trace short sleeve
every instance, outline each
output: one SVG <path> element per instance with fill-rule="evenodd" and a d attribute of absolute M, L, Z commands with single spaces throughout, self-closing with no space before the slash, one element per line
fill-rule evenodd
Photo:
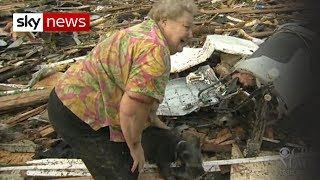
<path fill-rule="evenodd" d="M 156 99 L 160 102 L 162 102 L 164 96 L 165 90 L 166 85 L 169 79 L 170 69 L 170 56 L 166 48 L 160 46 L 156 46 L 151 48 L 146 52 L 141 54 L 138 59 L 133 62 L 132 65 L 129 76 L 126 86 L 126 91 L 129 91 L 143 94 L 152 97 Z"/>

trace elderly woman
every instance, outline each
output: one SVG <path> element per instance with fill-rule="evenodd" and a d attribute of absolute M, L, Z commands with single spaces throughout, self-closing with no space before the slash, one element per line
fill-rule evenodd
<path fill-rule="evenodd" d="M 64 77 L 58 81 L 50 96 L 48 107 L 49 118 L 56 132 L 68 143 L 84 162 L 92 176 L 96 179 L 136 179 L 145 162 L 144 152 L 140 142 L 143 129 L 150 125 L 167 128 L 165 124 L 157 118 L 155 114 L 158 106 L 163 99 L 166 85 L 169 79 L 170 67 L 170 55 L 180 52 L 192 36 L 193 17 L 197 10 L 193 0 L 159 0 L 152 8 L 148 15 L 148 19 L 137 25 L 118 31 L 108 38 L 99 43 L 90 53 L 87 58 L 72 65 L 65 73 Z"/>

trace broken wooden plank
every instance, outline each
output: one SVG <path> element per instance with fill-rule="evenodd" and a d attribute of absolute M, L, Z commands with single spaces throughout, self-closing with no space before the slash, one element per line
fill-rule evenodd
<path fill-rule="evenodd" d="M 70 11 L 76 12 L 75 10 L 81 11 L 79 10 L 86 11 L 90 10 L 90 5 L 82 5 L 84 6 L 72 7 L 53 7 L 53 9 L 58 10 L 65 10 L 69 12 Z"/>
<path fill-rule="evenodd" d="M 130 11 L 130 9 L 138 7 L 134 4 L 125 4 L 120 6 L 109 8 L 110 7 L 106 7 L 100 10 L 97 11 L 99 12 L 110 13 L 114 12 L 118 12 L 122 10 L 125 10 Z M 151 6 L 149 5 L 143 5 L 143 6 L 148 8 L 151 9 Z"/>
<path fill-rule="evenodd" d="M 46 159 L 32 160 L 25 163 L 29 165 L 22 166 L 18 166 L 0 167 L 0 171 L 4 171 L 25 170 L 29 170 L 33 171 L 38 170 L 54 170 L 52 171 L 61 170 L 71 170 L 73 171 L 78 170 L 87 171 L 87 169 L 85 165 L 81 159 L 57 159 L 53 158 L 51 159 Z M 150 164 L 146 163 L 144 166 L 143 172 L 154 172 L 154 170 L 158 167 L 154 164 Z M 206 164 L 210 165 L 206 167 L 208 172 L 212 172 L 220 170 L 218 166 L 212 165 L 209 163 Z M 173 163 L 172 162 L 171 167 L 177 167 L 177 165 Z"/>
<path fill-rule="evenodd" d="M 273 34 L 275 32 L 273 31 L 265 31 L 261 32 L 256 32 L 248 33 L 248 35 L 256 38 L 262 38 L 267 37 Z"/>
<path fill-rule="evenodd" d="M 49 97 L 49 95 L 52 89 L 43 89 L 45 90 L 41 90 L 32 92 L 27 92 L 22 94 L 0 97 L 0 112 L 2 112 L 10 110 L 14 110 L 15 108 L 19 108 L 27 106 L 35 105 L 43 103 L 46 103 Z"/>
<path fill-rule="evenodd" d="M 200 9 L 200 12 L 206 14 L 219 14 L 230 13 L 244 11 L 250 10 L 255 8 L 253 7 L 244 7 L 242 8 L 226 8 L 220 9 L 210 10 Z"/>
<path fill-rule="evenodd" d="M 84 59 L 87 57 L 86 55 L 84 56 L 82 56 L 68 59 L 54 63 L 49 64 L 39 65 L 38 64 L 37 69 L 47 68 L 51 68 L 61 65 L 66 64 L 73 63 L 79 60 Z"/>
<path fill-rule="evenodd" d="M 47 105 L 45 104 L 46 105 L 41 105 L 41 106 L 34 109 L 30 111 L 20 114 L 9 119 L 5 121 L 5 124 L 11 125 L 9 126 L 11 127 L 17 124 L 18 123 L 23 121 L 44 111 Z"/>
<path fill-rule="evenodd" d="M 86 164 L 62 164 L 54 165 L 51 164 L 47 165 L 40 165 L 22 166 L 16 166 L 4 167 L 0 167 L 0 171 L 6 171 L 23 170 L 62 170 L 66 169 L 71 170 L 82 170 L 87 169 L 85 165 Z"/>
<path fill-rule="evenodd" d="M 16 153 L 5 151 L 0 150 L 0 164 L 3 165 L 23 165 L 28 161 L 32 160 L 32 158 L 34 155 L 34 153 Z"/>
<path fill-rule="evenodd" d="M 26 85 L 14 84 L 0 83 L 0 90 L 3 91 L 9 90 L 20 89 L 25 88 L 28 86 Z"/>
<path fill-rule="evenodd" d="M 267 118 L 266 116 L 271 98 L 266 98 L 267 96 L 271 96 L 267 93 L 268 89 L 262 92 L 263 96 L 257 101 L 255 109 L 255 117 L 254 122 L 253 129 L 247 142 L 246 148 L 244 153 L 246 157 L 254 157 L 258 155 L 259 154 L 262 142 L 262 139 L 264 135 L 266 124 Z"/>
<path fill-rule="evenodd" d="M 276 9 L 269 9 L 255 10 L 251 10 L 239 12 L 239 13 L 243 14 L 247 14 L 262 13 L 280 13 L 291 12 L 295 11 L 304 10 L 305 8 L 301 6 L 296 6 L 298 7 L 287 7 Z"/>
<path fill-rule="evenodd" d="M 55 131 L 54 130 L 51 126 L 49 127 L 48 127 L 40 131 L 39 133 L 41 136 L 42 137 L 48 137 L 53 135 Z"/>
<path fill-rule="evenodd" d="M 81 179 L 86 180 L 93 180 L 90 173 L 86 170 L 75 170 L 71 171 L 65 170 L 28 170 L 26 173 L 27 176 L 40 177 L 70 177 L 68 178 L 59 178 L 59 180 L 64 180 L 62 179 L 69 180 L 77 180 Z M 163 180 L 160 177 L 159 173 L 155 172 L 140 172 L 139 175 L 138 179 L 141 180 Z M 71 177 L 76 177 L 74 178 L 69 178 Z"/>
<path fill-rule="evenodd" d="M 218 133 L 216 138 L 214 140 L 213 138 L 213 143 L 218 144 L 219 144 L 227 140 L 232 137 L 232 135 L 229 129 L 225 128 L 223 129 Z M 210 139 L 209 141 L 211 141 Z"/>
<path fill-rule="evenodd" d="M 256 9 L 256 8 L 252 6 L 250 7 L 234 8 L 227 8 L 212 10 L 207 10 L 201 9 L 200 12 L 206 14 L 220 14 L 229 13 L 233 13 L 237 12 L 238 13 L 251 11 Z M 279 8 L 285 8 L 289 5 L 282 4 L 278 4 L 280 5 L 276 5 L 264 6 L 264 9 L 273 10 Z M 297 4 L 291 4 L 290 6 L 292 7 L 299 6 L 299 4 L 295 3 Z"/>
<path fill-rule="evenodd" d="M 43 87 L 38 87 L 36 88 L 28 88 L 20 89 L 5 91 L 0 91 L 0 97 L 3 96 L 18 94 L 24 93 L 25 92 L 29 92 L 37 90 L 42 90 L 45 88 Z"/>
<path fill-rule="evenodd" d="M 216 166 L 225 165 L 239 164 L 248 163 L 262 162 L 269 161 L 276 161 L 281 160 L 281 156 L 279 155 L 272 155 L 270 156 L 264 156 L 249 158 L 244 158 L 232 159 L 224 160 L 206 161 L 204 162 L 204 166 L 211 166 L 218 165 Z"/>
<path fill-rule="evenodd" d="M 47 159 L 42 159 L 32 160 L 25 163 L 28 164 L 64 164 L 68 163 L 73 164 L 81 164 L 84 162 L 80 159 L 71 159 L 55 158 L 49 158 Z"/>
<path fill-rule="evenodd" d="M 214 25 L 197 25 L 199 26 L 194 26 L 192 30 L 192 31 L 194 35 L 209 34 L 213 34 L 215 32 L 215 28 L 216 30 L 218 26 Z"/>
<path fill-rule="evenodd" d="M 36 59 L 35 61 L 31 63 L 20 68 L 18 68 L 12 71 L 6 73 L 2 73 L 4 74 L 0 76 L 0 82 L 4 82 L 5 81 L 9 78 L 13 77 L 14 76 L 18 76 L 23 74 L 24 73 L 29 71 L 36 66 L 42 62 L 42 59 Z"/>
<path fill-rule="evenodd" d="M 9 66 L 1 67 L 0 70 L 0 74 L 9 70 L 13 69 L 14 67 L 15 66 L 7 65 Z"/>
<path fill-rule="evenodd" d="M 0 167 L 0 171 L 5 171 L 24 170 L 87 170 L 87 169 L 84 163 L 63 163 L 61 164 L 54 163 L 50 164 L 42 164 L 38 165 L 20 166 L 16 166 Z M 145 164 L 145 168 L 152 169 L 152 168 L 156 168 L 157 166 L 153 164 Z M 171 166 L 174 167 L 176 166 Z"/>
<path fill-rule="evenodd" d="M 305 146 L 297 144 L 291 143 L 285 143 L 284 145 L 289 147 L 302 148 L 300 149 L 305 148 Z M 265 141 L 274 143 L 278 144 L 282 141 L 278 140 L 272 139 L 264 137 L 262 139 Z"/>
<path fill-rule="evenodd" d="M 245 39 L 253 41 L 255 38 L 256 37 L 253 37 L 246 33 L 243 29 L 239 29 L 238 32 L 239 36 L 240 34 L 242 38 L 243 37 Z"/>
<path fill-rule="evenodd" d="M 36 165 L 18 166 L 4 167 L 0 167 L 0 171 L 26 170 L 60 170 L 58 169 L 67 170 L 86 170 L 86 167 L 83 162 L 79 159 L 43 159 L 39 160 L 34 160 L 26 162 L 26 164 L 34 164 Z M 243 158 L 223 160 L 205 161 L 203 162 L 203 166 L 206 172 L 211 172 L 216 171 L 220 168 L 217 166 L 226 165 L 240 164 L 251 163 L 264 162 L 277 161 L 281 161 L 282 157 L 279 155 L 270 155 L 268 156 L 262 156 L 250 158 Z M 313 153 L 303 153 L 299 154 L 295 154 L 296 157 L 303 158 L 312 158 L 319 157 L 319 154 Z M 153 164 L 148 164 L 146 163 L 144 168 L 150 169 L 152 168 L 156 168 L 157 166 Z M 176 165 L 172 164 L 171 167 L 176 167 Z"/>
<path fill-rule="evenodd" d="M 222 145 L 230 145 L 236 142 L 235 141 L 233 138 L 232 140 L 228 140 L 221 143 L 219 144 Z"/>
<path fill-rule="evenodd" d="M 45 177 L 63 177 L 82 176 L 91 176 L 91 175 L 88 170 L 71 170 L 73 171 L 67 170 L 28 170 L 26 173 L 27 176 Z"/>
<path fill-rule="evenodd" d="M 233 143 L 232 146 L 231 158 L 233 159 L 244 158 L 242 151 L 241 151 L 239 146 L 235 143 Z"/>
<path fill-rule="evenodd" d="M 238 145 L 234 143 L 235 144 L 232 144 L 231 159 L 233 159 L 244 158 L 243 154 Z M 230 175 L 234 174 L 235 170 L 236 172 L 235 168 L 237 165 L 236 163 L 235 165 L 231 165 L 230 170 Z"/>

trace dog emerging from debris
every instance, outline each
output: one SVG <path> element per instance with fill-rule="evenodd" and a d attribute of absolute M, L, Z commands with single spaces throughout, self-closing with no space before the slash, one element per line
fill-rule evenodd
<path fill-rule="evenodd" d="M 150 163 L 154 163 L 158 166 L 160 174 L 165 180 L 173 179 L 190 180 L 194 179 L 204 173 L 204 170 L 202 164 L 202 157 L 200 147 L 200 143 L 199 139 L 196 139 L 191 142 L 183 140 L 180 136 L 177 130 L 173 129 L 174 130 L 163 129 L 155 127 L 149 127 L 144 130 L 142 137 L 142 144 L 144 151 L 146 160 Z M 172 162 L 180 162 L 182 166 L 174 167 L 170 167 Z"/>

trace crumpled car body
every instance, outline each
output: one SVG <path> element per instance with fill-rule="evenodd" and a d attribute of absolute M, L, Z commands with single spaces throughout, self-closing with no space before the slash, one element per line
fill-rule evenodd
<path fill-rule="evenodd" d="M 289 113 L 294 109 L 302 104 L 306 96 L 310 94 L 312 81 L 310 80 L 312 72 L 311 53 L 309 47 L 311 42 L 315 36 L 313 32 L 298 24 L 293 23 L 289 23 L 281 26 L 250 56 L 237 62 L 232 69 L 231 74 L 237 71 L 251 73 L 256 79 L 257 85 L 256 89 L 261 89 L 271 84 L 273 88 L 273 97 L 277 99 L 280 113 Z M 222 78 L 218 79 L 210 67 L 201 67 L 198 71 L 191 73 L 186 77 L 170 80 L 166 90 L 165 98 L 158 108 L 157 115 L 170 116 L 183 116 L 204 107 L 212 106 L 215 111 L 223 112 L 219 105 L 223 100 L 235 95 L 240 92 L 247 94 L 248 98 L 253 99 L 247 92 L 237 87 L 231 89 L 237 90 L 231 94 L 227 93 L 230 88 L 230 81 L 221 81 Z M 237 109 L 227 107 L 225 111 L 231 112 Z M 209 90 L 203 91 L 209 87 Z"/>
<path fill-rule="evenodd" d="M 236 63 L 234 67 L 234 71 L 242 71 L 251 73 L 256 79 L 258 86 L 265 84 L 272 83 L 274 86 L 276 94 L 281 100 L 287 111 L 286 113 L 290 113 L 294 109 L 301 105 L 308 95 L 312 90 L 311 86 L 312 70 L 311 52 L 310 51 L 311 41 L 315 38 L 315 34 L 308 29 L 298 24 L 288 23 L 279 27 L 274 34 L 267 39 L 251 56 Z"/>

